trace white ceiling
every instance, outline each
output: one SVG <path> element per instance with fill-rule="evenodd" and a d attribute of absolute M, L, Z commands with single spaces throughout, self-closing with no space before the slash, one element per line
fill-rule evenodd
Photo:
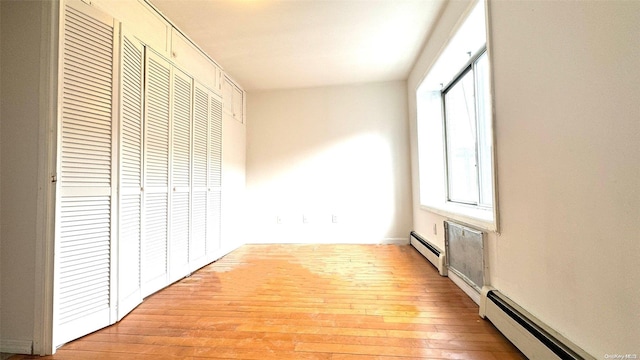
<path fill-rule="evenodd" d="M 161 12 L 217 62 L 246 90 L 293 88 L 406 79 L 413 64 L 445 0 L 150 0 Z"/>

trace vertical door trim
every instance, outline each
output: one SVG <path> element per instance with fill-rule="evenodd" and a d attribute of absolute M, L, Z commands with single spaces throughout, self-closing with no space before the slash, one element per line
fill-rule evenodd
<path fill-rule="evenodd" d="M 42 145 L 38 152 L 38 177 L 36 229 L 34 318 L 32 353 L 39 355 L 48 355 L 56 352 L 53 343 L 53 306 L 55 226 L 56 183 L 57 141 L 56 136 L 57 120 L 58 58 L 61 5 L 58 0 L 42 2 L 41 27 L 40 60 L 39 125 L 38 143 Z"/>

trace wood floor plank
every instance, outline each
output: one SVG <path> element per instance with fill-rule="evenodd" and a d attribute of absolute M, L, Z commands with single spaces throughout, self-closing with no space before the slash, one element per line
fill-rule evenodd
<path fill-rule="evenodd" d="M 377 245 L 247 245 L 148 298 L 120 322 L 65 345 L 52 357 L 15 356 L 10 360 L 43 359 L 92 359 L 255 359 L 364 360 L 461 359 L 488 360 L 526 358 L 488 322 L 479 318 L 477 305 L 447 278 L 443 277 L 411 246 Z"/>

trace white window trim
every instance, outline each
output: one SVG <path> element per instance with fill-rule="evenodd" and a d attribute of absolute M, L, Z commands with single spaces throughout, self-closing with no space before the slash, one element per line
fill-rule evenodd
<path fill-rule="evenodd" d="M 489 10 L 490 4 L 481 0 L 477 3 L 472 5 L 460 25 L 431 66 L 425 73 L 423 78 L 418 84 L 415 90 L 417 111 L 418 143 L 419 193 L 420 209 L 426 211 L 488 231 L 499 233 L 497 170 L 496 153 L 494 98 L 494 91 L 492 73 L 493 68 L 489 35 L 485 40 L 486 51 L 489 58 L 489 68 L 491 83 L 491 95 L 492 125 L 494 135 L 492 139 L 493 144 L 492 161 L 493 207 L 488 207 L 452 202 L 447 200 L 446 182 L 444 182 L 444 166 L 438 168 L 437 172 L 442 172 L 441 179 L 433 179 L 433 164 L 444 160 L 444 149 L 442 145 L 442 159 L 437 159 L 438 155 L 434 156 L 427 165 L 420 159 L 422 151 L 420 144 L 424 139 L 420 140 L 421 134 L 420 89 L 430 76 L 432 72 L 437 70 L 439 61 L 466 21 L 478 6 L 484 6 L 484 16 L 485 30 L 489 34 Z M 435 185 L 438 189 L 425 196 L 426 189 L 433 187 L 428 185 Z M 452 81 L 458 74 L 453 72 L 445 82 Z M 432 87 L 421 94 L 435 93 L 436 89 Z M 426 112 L 433 116 L 434 109 Z M 431 177 L 429 181 L 424 180 L 427 175 Z M 457 69 L 463 69 L 462 65 Z M 442 122 L 441 116 L 438 121 Z"/>

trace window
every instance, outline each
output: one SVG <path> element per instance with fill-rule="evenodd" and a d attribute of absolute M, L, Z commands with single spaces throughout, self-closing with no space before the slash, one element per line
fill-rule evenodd
<path fill-rule="evenodd" d="M 418 159 L 420 182 L 420 203 L 426 210 L 488 230 L 497 230 L 497 215 L 495 207 L 492 118 L 492 108 L 489 57 L 486 47 L 486 31 L 484 1 L 479 1 L 474 6 L 433 64 L 416 90 L 418 146 Z"/>
<path fill-rule="evenodd" d="M 483 49 L 451 84 L 442 91 L 442 97 L 444 112 L 445 151 L 446 163 L 447 201 L 465 204 L 490 207 L 493 201 L 491 151 L 492 146 L 491 131 L 491 114 L 487 112 L 490 107 L 490 92 L 488 80 L 487 51 Z"/>

